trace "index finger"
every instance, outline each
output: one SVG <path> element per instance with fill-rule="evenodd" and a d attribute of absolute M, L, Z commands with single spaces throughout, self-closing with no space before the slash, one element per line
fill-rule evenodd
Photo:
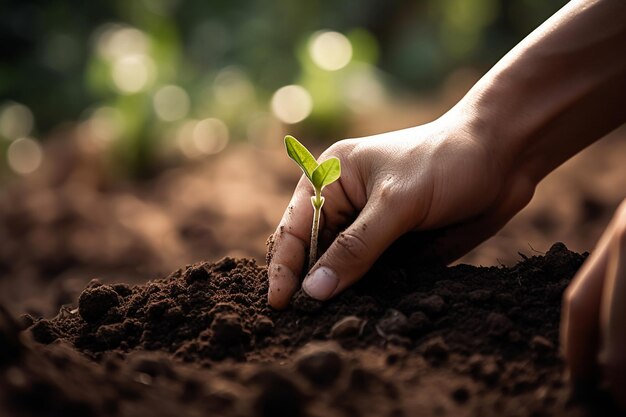
<path fill-rule="evenodd" d="M 312 194 L 311 188 L 304 175 L 300 180 L 276 230 L 272 237 L 273 241 L 269 248 L 268 271 L 269 284 L 268 301 L 271 306 L 277 309 L 282 309 L 287 306 L 293 293 L 297 290 L 303 270 L 309 245 L 310 233 L 310 227 L 313 215 L 313 209 L 309 199 Z"/>

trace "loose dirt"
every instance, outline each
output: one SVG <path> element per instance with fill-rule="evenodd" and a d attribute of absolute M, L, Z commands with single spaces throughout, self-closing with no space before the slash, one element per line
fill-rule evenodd
<path fill-rule="evenodd" d="M 571 252 L 562 244 L 555 244 L 545 256 L 526 257 L 514 267 L 428 266 L 411 261 L 410 248 L 393 248 L 359 283 L 329 303 L 313 303 L 300 293 L 286 311 L 277 312 L 267 307 L 267 269 L 250 259 L 224 258 L 215 263 L 203 262 L 187 266 L 166 277 L 140 285 L 106 284 L 92 280 L 73 305 L 64 306 L 57 316 L 46 320 L 25 315 L 15 320 L 4 310 L 0 310 L 0 415 L 7 416 L 462 416 L 536 416 L 619 415 L 606 394 L 591 388 L 573 393 L 565 377 L 563 362 L 558 350 L 558 328 L 562 293 L 586 256 Z"/>

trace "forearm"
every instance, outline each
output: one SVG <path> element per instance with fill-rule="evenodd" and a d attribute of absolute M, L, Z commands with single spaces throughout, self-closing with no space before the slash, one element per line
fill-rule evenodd
<path fill-rule="evenodd" d="M 524 173 L 536 183 L 560 164 L 594 141 L 626 122 L 626 0 L 573 0 L 543 24 L 511 51 L 483 77 L 450 113 L 454 117 L 461 117 L 469 122 L 480 135 L 476 139 L 488 146 L 499 163 L 506 169 Z"/>

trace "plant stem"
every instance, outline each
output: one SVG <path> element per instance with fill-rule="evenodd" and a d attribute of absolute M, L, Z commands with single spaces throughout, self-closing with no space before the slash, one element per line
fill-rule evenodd
<path fill-rule="evenodd" d="M 311 201 L 314 209 L 314 214 L 311 233 L 309 260 L 308 270 L 311 270 L 315 263 L 317 259 L 318 238 L 319 224 L 321 209 L 324 203 L 324 197 L 321 196 L 321 190 L 315 189 L 315 196 L 311 197 Z"/>

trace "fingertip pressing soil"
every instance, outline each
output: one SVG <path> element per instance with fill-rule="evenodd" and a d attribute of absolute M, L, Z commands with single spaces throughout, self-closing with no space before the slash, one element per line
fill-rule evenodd
<path fill-rule="evenodd" d="M 166 277 L 135 286 L 122 284 L 104 285 L 92 280 L 74 305 L 65 307 L 54 319 L 23 319 L 21 325 L 0 309 L 0 410 L 2 416 L 132 416 L 139 415 L 162 416 L 385 416 L 620 415 L 606 394 L 591 388 L 586 396 L 574 395 L 564 376 L 564 365 L 558 350 L 558 328 L 562 293 L 586 257 L 569 251 L 563 244 L 555 244 L 545 256 L 528 258 L 513 267 L 427 266 L 410 261 L 402 264 L 379 262 L 357 285 L 327 303 L 319 303 L 298 292 L 287 311 L 276 312 L 267 306 L 267 270 L 253 260 L 226 258 L 214 263 L 204 262 L 186 266 Z"/>

